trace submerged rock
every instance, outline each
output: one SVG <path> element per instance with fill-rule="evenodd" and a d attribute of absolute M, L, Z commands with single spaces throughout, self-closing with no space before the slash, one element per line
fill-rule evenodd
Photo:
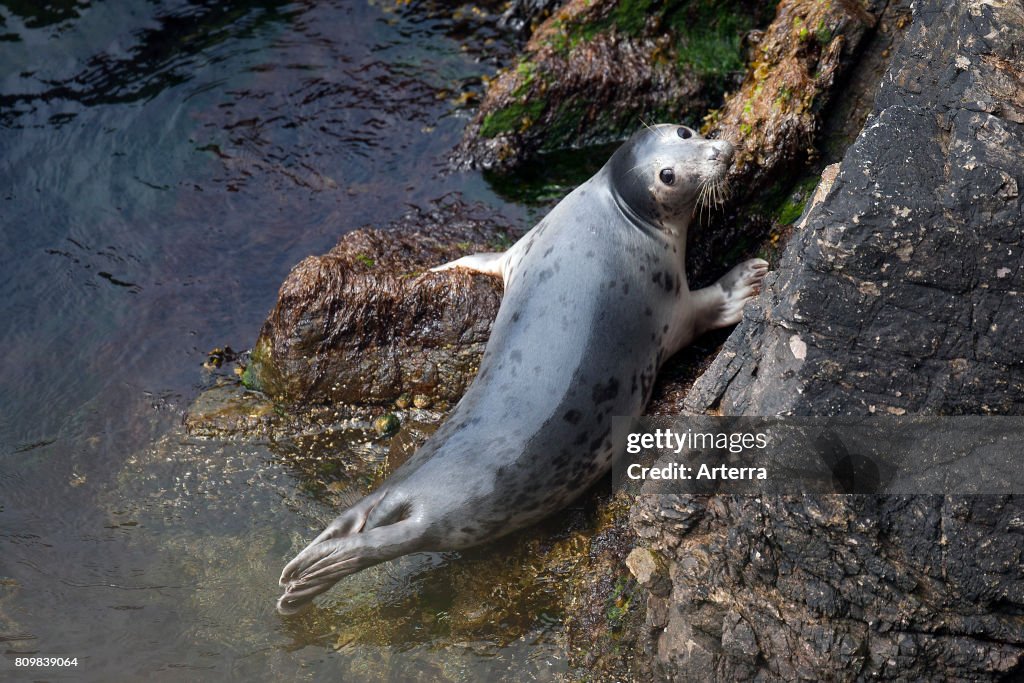
<path fill-rule="evenodd" d="M 429 268 L 473 252 L 502 250 L 510 244 L 512 229 L 479 208 L 453 202 L 426 212 L 416 211 L 382 230 L 364 229 L 350 232 L 326 255 L 309 257 L 294 268 L 281 287 L 277 304 L 261 330 L 244 377 L 246 383 L 284 404 L 391 404 L 408 393 L 419 407 L 457 400 L 472 381 L 502 295 L 501 279 L 460 269 L 429 273 Z"/>
<path fill-rule="evenodd" d="M 766 288 L 687 399 L 688 410 L 739 415 L 826 415 L 923 412 L 1024 414 L 1024 375 L 1018 346 L 1024 327 L 1020 182 L 1024 182 L 1024 105 L 1018 56 L 1024 51 L 1024 12 L 1019 4 L 923 0 L 915 5 L 914 23 L 883 80 L 872 116 L 845 158 L 829 190 L 806 212 Z M 771 497 L 641 495 L 631 514 L 636 532 L 664 564 L 670 590 L 649 600 L 646 644 L 662 674 L 680 680 L 868 679 L 903 680 L 1000 680 L 1019 675 L 1024 667 L 1024 580 L 1020 539 L 1024 500 L 1018 496 L 835 496 Z"/>

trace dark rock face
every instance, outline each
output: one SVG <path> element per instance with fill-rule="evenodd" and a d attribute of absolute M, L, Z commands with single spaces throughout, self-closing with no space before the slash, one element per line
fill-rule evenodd
<path fill-rule="evenodd" d="M 1019 668 L 1024 654 L 1020 547 L 1024 507 L 1019 499 L 1000 497 L 802 497 L 790 499 L 719 496 L 711 499 L 663 496 L 634 508 L 632 520 L 641 537 L 669 562 L 664 574 L 652 579 L 648 607 L 649 648 L 666 679 L 691 681 L 802 680 L 996 680 Z"/>
<path fill-rule="evenodd" d="M 882 83 L 874 114 L 844 160 L 829 194 L 806 215 L 766 291 L 689 396 L 687 408 L 699 412 L 715 406 L 727 414 L 911 412 L 968 413 L 1024 413 L 1024 369 L 1017 344 L 1024 333 L 1024 277 L 1019 184 L 1024 180 L 1024 92 L 1015 50 L 1024 49 L 1024 22 L 1008 8 L 979 10 L 980 5 L 935 14 L 922 8 L 910 35 Z"/>
<path fill-rule="evenodd" d="M 432 267 L 473 252 L 504 250 L 511 230 L 481 209 L 454 202 L 427 212 L 414 212 L 387 229 L 349 232 L 328 254 L 306 258 L 294 268 L 280 289 L 278 302 L 262 328 L 244 379 L 280 403 L 338 403 L 389 404 L 404 394 L 428 402 L 457 400 L 473 378 L 501 299 L 501 279 L 457 269 L 435 273 L 425 272 Z"/>
<path fill-rule="evenodd" d="M 914 21 L 881 86 L 874 113 L 845 158 L 830 189 L 805 214 L 764 292 L 686 399 L 688 410 L 729 414 L 1024 413 L 1024 367 L 1019 347 L 1024 321 L 1020 182 L 1024 182 L 1024 92 L 1020 56 L 1024 51 L 1024 9 L 1020 4 L 929 0 L 916 3 Z M 679 680 L 866 680 L 1007 680 L 1024 672 L 1024 501 L 1019 497 L 753 497 L 641 496 L 631 514 L 634 527 L 664 565 L 660 575 L 649 578 L 648 647 L 664 674 Z"/>

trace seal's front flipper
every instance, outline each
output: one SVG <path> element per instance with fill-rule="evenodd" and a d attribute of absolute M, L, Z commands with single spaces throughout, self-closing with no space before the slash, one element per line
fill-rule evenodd
<path fill-rule="evenodd" d="M 697 334 L 738 323 L 742 318 L 744 305 L 760 292 L 764 278 L 768 271 L 769 263 L 761 259 L 751 259 L 740 264 L 732 269 L 715 283 L 709 287 L 693 292 L 696 311 L 695 323 Z"/>
<path fill-rule="evenodd" d="M 459 267 L 465 268 L 487 274 L 495 275 L 503 277 L 503 268 L 506 258 L 507 252 L 493 252 L 489 253 L 478 253 L 466 256 L 431 269 L 431 273 Z"/>

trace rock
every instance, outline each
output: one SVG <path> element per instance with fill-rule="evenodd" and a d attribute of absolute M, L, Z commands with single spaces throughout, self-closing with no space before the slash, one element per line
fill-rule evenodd
<path fill-rule="evenodd" d="M 800 147 L 796 156 L 763 150 L 751 151 L 751 146 L 772 144 L 788 139 L 786 135 L 767 134 L 761 129 L 747 137 L 741 156 L 758 158 L 753 170 L 732 168 L 729 183 L 734 190 L 721 211 L 716 211 L 691 227 L 687 256 L 688 279 L 692 288 L 709 285 L 740 260 L 757 256 L 775 263 L 794 225 L 832 182 L 838 166 L 827 163 L 840 159 L 871 111 L 877 90 L 893 49 L 899 45 L 909 21 L 909 1 L 890 0 L 880 12 L 874 28 L 865 32 L 855 24 L 845 26 L 846 46 L 857 35 L 858 51 L 834 64 L 837 75 L 828 87 L 842 93 L 835 98 L 831 91 L 807 90 L 807 94 L 818 102 L 831 101 L 830 107 L 816 106 L 797 119 L 787 118 L 786 110 L 775 111 L 765 99 L 764 90 L 753 87 L 750 97 L 761 102 L 757 108 L 769 114 L 762 126 L 781 125 L 793 131 L 797 121 L 802 122 L 806 145 L 813 141 L 813 148 Z M 653 415 L 674 415 L 685 411 L 686 396 L 696 377 L 704 373 L 728 335 L 728 331 L 718 331 L 696 339 L 694 344 L 670 359 L 661 372 L 646 412 Z M 786 62 L 788 52 L 767 47 L 785 38 L 787 25 L 777 19 L 759 40 L 761 60 L 752 63 L 745 79 L 744 91 L 759 80 L 753 69 L 764 69 L 767 63 L 784 72 L 794 72 L 794 65 Z M 746 106 L 743 99 L 733 96 L 719 117 L 719 122 L 739 120 Z M 822 3 L 807 8 L 808 12 L 820 12 L 833 7 Z M 825 81 L 805 80 L 806 87 L 824 87 Z M 784 13 L 792 13 L 792 6 L 779 4 Z M 721 135 L 721 130 L 710 130 L 709 135 Z"/>
<path fill-rule="evenodd" d="M 835 95 L 835 87 L 840 77 L 858 57 L 861 44 L 878 22 L 882 12 L 892 3 L 876 0 L 863 4 L 859 2 L 819 2 L 815 0 L 782 0 L 778 5 L 774 20 L 759 39 L 740 88 L 727 96 L 724 107 L 711 118 L 707 131 L 710 135 L 730 140 L 738 149 L 730 174 L 730 184 L 743 187 L 746 196 L 776 180 L 784 172 L 817 153 L 813 146 L 826 106 Z"/>
<path fill-rule="evenodd" d="M 1023 99 L 1006 81 L 1021 76 L 1003 61 L 1007 46 L 994 46 L 991 55 L 976 45 L 995 45 L 971 25 L 990 25 L 1012 46 L 1024 30 L 1006 10 L 981 12 L 972 6 L 961 14 L 947 8 L 941 16 L 966 25 L 942 28 L 926 20 L 924 11 L 885 78 L 872 119 L 848 153 L 828 195 L 806 215 L 765 290 L 710 369 L 698 381 L 687 399 L 687 409 L 702 412 L 714 406 L 727 414 L 864 413 L 895 408 L 911 412 L 964 413 L 1024 413 L 1024 379 L 1016 342 L 1024 331 L 1024 272 L 1020 259 L 1021 202 L 1017 183 L 1024 173 L 1024 135 L 1018 126 Z M 921 60 L 925 42 L 937 56 Z"/>
<path fill-rule="evenodd" d="M 859 4 L 851 2 L 826 3 L 803 0 L 780 1 L 775 18 L 757 41 L 741 87 L 727 97 L 723 108 L 709 116 L 703 133 L 732 141 L 738 150 L 727 180 L 731 191 L 721 212 L 712 212 L 704 229 L 694 231 L 688 251 L 694 264 L 689 273 L 691 282 L 707 285 L 731 267 L 735 260 L 756 255 L 775 261 L 775 250 L 804 210 L 824 165 L 838 160 L 859 132 L 869 112 L 892 48 L 899 43 L 909 16 L 909 0 L 891 0 Z"/>
<path fill-rule="evenodd" d="M 685 400 L 689 411 L 730 414 L 865 415 L 874 412 L 1024 414 L 1024 376 L 1018 348 L 1024 325 L 1020 182 L 1024 181 L 1024 103 L 1019 55 L 1024 51 L 1024 12 L 1020 4 L 921 0 L 915 4 L 914 22 L 883 79 L 871 118 L 841 164 L 830 189 L 806 212 L 762 294 Z M 1002 680 L 1020 676 L 1024 666 L 1024 572 L 1020 554 L 1024 499 L 1018 496 L 833 496 L 773 497 L 640 495 L 630 515 L 639 537 L 667 561 L 672 587 L 668 598 L 650 598 L 647 643 L 660 675 L 677 680 Z"/>
<path fill-rule="evenodd" d="M 254 438 L 264 438 L 270 435 L 276 425 L 276 415 L 272 402 L 258 392 L 247 391 L 237 383 L 223 382 L 216 385 L 203 392 L 193 401 L 184 417 L 184 425 L 188 434 L 196 436 L 224 438 L 229 438 L 235 435 L 244 435 Z"/>
<path fill-rule="evenodd" d="M 537 28 L 516 64 L 502 71 L 490 84 L 480 107 L 450 160 L 456 168 L 510 169 L 539 154 L 628 136 L 642 119 L 697 123 L 709 108 L 718 105 L 722 92 L 739 86 L 710 118 L 705 131 L 736 141 L 739 151 L 732 179 L 750 192 L 776 179 L 779 167 L 798 165 L 814 152 L 815 134 L 841 75 L 859 58 L 862 44 L 878 27 L 883 12 L 906 3 L 885 1 L 824 3 L 817 0 L 784 0 L 777 4 L 750 0 L 726 7 L 702 0 L 677 0 L 652 6 L 625 0 L 570 0 Z M 734 80 L 745 72 L 744 35 L 749 44 L 750 62 L 740 83 Z M 750 29 L 764 25 L 774 9 L 774 20 L 763 31 Z"/>
<path fill-rule="evenodd" d="M 690 120 L 695 123 L 743 70 L 742 35 L 768 17 L 772 3 L 748 0 L 723 6 L 710 0 L 674 0 L 658 3 L 647 0 L 569 0 L 535 30 L 517 63 L 503 70 L 489 85 L 482 104 L 450 160 L 456 168 L 508 169 L 540 153 L 619 139 L 636 129 L 641 120 Z"/>
<path fill-rule="evenodd" d="M 647 548 L 634 548 L 627 557 L 625 561 L 628 568 L 639 584 L 644 585 L 650 583 L 657 569 L 657 565 L 654 553 Z"/>
<path fill-rule="evenodd" d="M 498 26 L 512 31 L 520 37 L 528 37 L 538 25 L 555 11 L 562 0 L 512 0 L 505 11 L 501 15 L 498 21 Z"/>
<path fill-rule="evenodd" d="M 425 272 L 431 267 L 473 252 L 503 250 L 510 242 L 511 229 L 479 207 L 468 207 L 458 201 L 426 211 L 415 211 L 383 230 L 364 229 L 350 232 L 326 255 L 309 257 L 295 267 L 281 287 L 278 302 L 262 328 L 243 379 L 283 404 L 392 404 L 412 397 L 417 407 L 458 399 L 473 378 L 503 293 L 500 279 L 459 269 L 433 273 Z"/>

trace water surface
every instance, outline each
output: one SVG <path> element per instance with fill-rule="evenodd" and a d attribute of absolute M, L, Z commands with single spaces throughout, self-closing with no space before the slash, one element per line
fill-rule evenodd
<path fill-rule="evenodd" d="M 10 667 L 12 654 L 71 655 L 80 662 L 72 677 L 86 680 L 421 679 L 548 678 L 565 667 L 557 636 L 560 616 L 538 609 L 526 621 L 512 609 L 497 623 L 504 597 L 490 582 L 493 571 L 521 571 L 490 552 L 414 556 L 355 576 L 312 613 L 284 620 L 273 609 L 280 566 L 334 510 L 306 494 L 288 460 L 263 444 L 203 442 L 182 435 L 182 411 L 211 378 L 201 367 L 210 348 L 250 346 L 288 270 L 306 255 L 327 251 L 348 228 L 385 222 L 451 192 L 490 204 L 513 221 L 526 222 L 530 211 L 495 194 L 478 174 L 443 174 L 444 156 L 456 144 L 467 115 L 454 101 L 493 70 L 494 36 L 413 5 L 373 2 L 74 1 L 0 1 L 0 347 L 0 652 L 0 667 Z M 544 603 L 560 577 L 530 573 L 529 601 Z"/>

